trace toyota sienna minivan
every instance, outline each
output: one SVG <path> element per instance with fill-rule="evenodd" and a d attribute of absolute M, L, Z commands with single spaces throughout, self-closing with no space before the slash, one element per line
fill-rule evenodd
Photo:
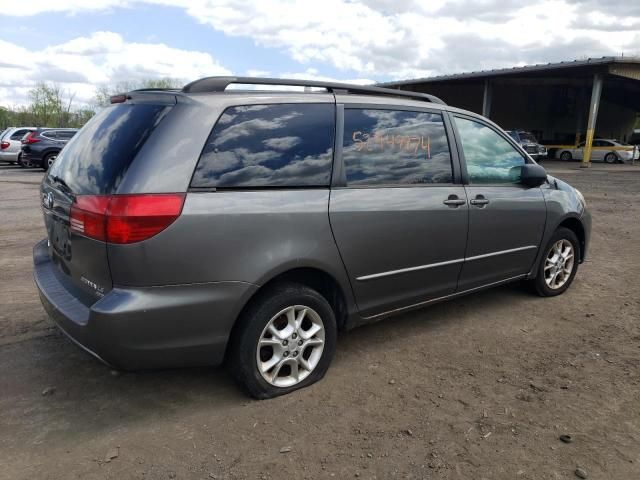
<path fill-rule="evenodd" d="M 44 307 L 61 330 L 83 349 L 115 368 L 134 369 L 226 364 L 241 386 L 253 397 L 268 398 L 310 385 L 324 376 L 334 355 L 337 332 L 394 314 L 510 282 L 526 280 L 541 297 L 559 295 L 569 288 L 588 249 L 591 220 L 580 191 L 546 174 L 510 136 L 486 118 L 444 104 L 440 99 L 427 94 L 345 84 L 275 79 L 209 77 L 191 83 L 179 90 L 134 91 L 111 98 L 112 105 L 99 112 L 67 145 L 42 179 L 41 194 L 47 237 L 33 248 L 35 278 Z M 276 85 L 276 91 L 256 90 L 255 85 Z"/>

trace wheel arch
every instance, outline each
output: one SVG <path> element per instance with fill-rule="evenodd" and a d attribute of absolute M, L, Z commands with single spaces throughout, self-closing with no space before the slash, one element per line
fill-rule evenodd
<path fill-rule="evenodd" d="M 568 149 L 557 149 L 556 152 L 556 158 L 561 159 L 564 153 L 568 153 L 571 157 L 571 159 L 574 159 L 574 156 L 572 151 Z"/>
<path fill-rule="evenodd" d="M 40 158 L 41 158 L 43 162 L 44 160 L 48 155 L 52 154 L 56 154 L 56 155 L 60 153 L 61 149 L 57 147 L 50 147 L 46 149 L 41 153 Z"/>
<path fill-rule="evenodd" d="M 575 233 L 579 241 L 580 251 L 580 262 L 581 264 L 584 260 L 586 241 L 586 236 L 584 227 L 582 223 L 579 218 L 574 216 L 570 216 L 561 221 L 556 227 L 554 231 L 562 227 L 567 228 Z"/>
<path fill-rule="evenodd" d="M 240 319 L 242 315 L 250 306 L 278 284 L 288 282 L 301 284 L 313 289 L 322 295 L 331 306 L 334 312 L 338 329 L 343 330 L 348 328 L 350 315 L 353 307 L 349 304 L 349 294 L 335 277 L 327 271 L 316 266 L 304 266 L 291 268 L 274 274 L 256 290 L 247 299 L 237 315 L 230 332 L 225 354 L 225 358 L 229 351 L 229 347 L 240 325 Z"/>
<path fill-rule="evenodd" d="M 539 251 L 527 278 L 532 279 L 537 276 L 539 266 L 544 257 L 544 248 L 555 231 L 559 228 L 564 227 L 569 229 L 575 233 L 579 241 L 580 254 L 579 263 L 583 262 L 585 258 L 586 248 L 586 234 L 584 226 L 578 214 L 574 213 L 571 213 L 564 216 L 560 219 L 551 227 L 545 229 L 545 233 L 541 241 Z"/>

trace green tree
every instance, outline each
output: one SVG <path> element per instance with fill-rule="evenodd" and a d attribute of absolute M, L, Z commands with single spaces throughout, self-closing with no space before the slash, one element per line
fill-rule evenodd
<path fill-rule="evenodd" d="M 170 78 L 162 78 L 158 79 L 147 79 L 135 81 L 122 81 L 113 85 L 105 84 L 97 86 L 93 104 L 94 108 L 98 109 L 109 105 L 111 96 L 127 92 L 138 89 L 151 88 L 157 89 L 178 88 L 182 87 L 184 82 L 178 79 Z"/>

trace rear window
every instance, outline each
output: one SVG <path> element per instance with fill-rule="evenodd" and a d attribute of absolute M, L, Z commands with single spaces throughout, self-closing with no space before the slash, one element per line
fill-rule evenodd
<path fill-rule="evenodd" d="M 135 157 L 151 134 L 172 107 L 164 105 L 138 104 L 117 104 L 106 108 L 95 115 L 67 144 L 58 157 L 50 171 L 50 175 L 59 177 L 77 194 L 109 194 L 114 193 Z"/>
<path fill-rule="evenodd" d="M 194 173 L 191 186 L 195 188 L 243 188 L 328 186 L 330 181 L 335 127 L 334 104 L 275 104 L 242 106 L 227 108 L 211 132 Z"/>

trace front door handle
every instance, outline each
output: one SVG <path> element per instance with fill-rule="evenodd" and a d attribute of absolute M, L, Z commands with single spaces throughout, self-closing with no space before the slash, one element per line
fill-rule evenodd
<path fill-rule="evenodd" d="M 488 201 L 490 200 L 486 199 L 483 195 L 477 195 L 475 198 L 470 201 L 471 204 L 477 206 L 482 207 L 490 202 Z"/>
<path fill-rule="evenodd" d="M 457 208 L 458 206 L 463 205 L 467 202 L 465 201 L 467 200 L 461 199 L 456 195 L 449 195 L 448 199 L 443 202 L 446 205 L 453 208 Z"/>

